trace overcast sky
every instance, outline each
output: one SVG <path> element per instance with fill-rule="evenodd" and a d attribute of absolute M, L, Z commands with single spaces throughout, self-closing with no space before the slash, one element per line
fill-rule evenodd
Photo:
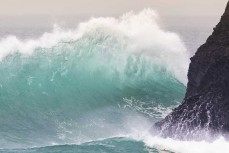
<path fill-rule="evenodd" d="M 0 15 L 61 15 L 69 15 L 67 14 L 74 15 L 82 14 L 95 15 L 107 15 L 122 14 L 131 10 L 138 11 L 144 8 L 152 8 L 158 11 L 160 15 L 169 16 L 217 16 L 221 15 L 225 7 L 228 0 L 0 0 Z"/>

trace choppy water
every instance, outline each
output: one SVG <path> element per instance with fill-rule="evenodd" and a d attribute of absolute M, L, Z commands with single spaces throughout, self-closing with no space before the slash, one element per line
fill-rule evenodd
<path fill-rule="evenodd" d="M 213 142 L 187 142 L 161 138 L 150 135 L 149 130 L 153 123 L 166 116 L 175 107 L 180 104 L 184 96 L 187 81 L 186 77 L 190 56 L 183 42 L 177 34 L 161 29 L 157 23 L 158 17 L 153 11 L 148 9 L 136 14 L 128 13 L 118 18 L 93 18 L 86 22 L 81 23 L 74 29 L 64 29 L 56 25 L 52 32 L 45 33 L 38 39 L 21 39 L 13 35 L 1 38 L 0 43 L 0 146 L 0 152 L 56 152 L 103 153 L 149 153 L 165 152 L 188 153 L 215 153 L 224 147 L 224 151 L 228 151 L 227 142 L 222 138 Z"/>

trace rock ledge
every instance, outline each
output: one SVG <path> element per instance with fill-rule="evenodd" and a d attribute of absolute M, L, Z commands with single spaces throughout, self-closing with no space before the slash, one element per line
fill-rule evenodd
<path fill-rule="evenodd" d="M 186 95 L 184 100 L 182 104 L 163 120 L 155 124 L 156 129 L 160 130 L 161 135 L 171 137 L 184 139 L 192 137 L 200 137 L 201 133 L 205 131 L 214 135 L 218 133 L 225 134 L 229 132 L 229 2 L 219 24 L 215 27 L 212 35 L 207 39 L 206 43 L 201 46 L 197 51 L 195 55 L 191 59 L 191 63 L 189 68 L 188 77 L 189 82 L 188 82 Z"/>

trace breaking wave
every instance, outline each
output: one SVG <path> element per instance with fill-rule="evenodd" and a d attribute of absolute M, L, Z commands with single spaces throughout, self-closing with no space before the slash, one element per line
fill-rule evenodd
<path fill-rule="evenodd" d="M 50 148 L 53 152 L 63 149 L 66 153 L 69 149 L 81 152 L 98 152 L 103 149 L 107 152 L 116 152 L 115 148 L 119 147 L 120 152 L 128 151 L 133 152 L 154 152 L 163 151 L 181 153 L 202 153 L 209 152 L 216 153 L 216 147 L 224 148 L 227 143 L 223 138 L 211 143 L 205 142 L 189 142 L 166 139 L 150 136 L 148 131 L 154 122 L 170 113 L 173 108 L 180 104 L 184 96 L 187 80 L 187 72 L 189 61 L 189 55 L 183 43 L 177 34 L 161 29 L 157 22 L 158 16 L 154 11 L 147 9 L 139 13 L 130 12 L 118 18 L 92 18 L 88 21 L 80 24 L 74 29 L 65 29 L 55 25 L 52 32 L 43 34 L 39 39 L 20 40 L 15 36 L 9 36 L 0 40 L 0 137 L 0 151 L 7 152 L 50 152 Z"/>

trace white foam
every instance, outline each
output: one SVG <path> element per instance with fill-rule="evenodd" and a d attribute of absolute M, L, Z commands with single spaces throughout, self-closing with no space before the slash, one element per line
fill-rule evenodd
<path fill-rule="evenodd" d="M 200 142 L 194 141 L 181 141 L 170 139 L 165 139 L 157 137 L 149 137 L 144 140 L 144 141 L 146 145 L 150 147 L 154 147 L 161 151 L 166 150 L 177 153 L 225 153 L 229 152 L 229 142 L 228 142 L 222 137 L 218 139 L 213 142 L 201 141 Z"/>
<path fill-rule="evenodd" d="M 139 117 L 137 118 L 136 118 L 131 121 L 127 120 L 127 125 L 129 129 L 130 133 L 127 137 L 139 141 L 143 141 L 147 147 L 152 148 L 156 148 L 159 152 L 172 153 L 224 153 L 229 153 L 229 141 L 226 140 L 223 136 L 219 136 L 218 138 L 213 139 L 209 139 L 207 138 L 201 141 L 188 141 L 176 140 L 169 138 L 164 138 L 157 136 L 152 135 L 151 132 L 153 131 L 149 130 L 152 126 L 152 122 L 150 122 L 144 118 Z M 130 124 L 133 123 L 135 124 Z"/>
<path fill-rule="evenodd" d="M 229 151 L 229 142 L 223 137 L 219 137 L 216 139 L 207 141 L 206 139 L 201 141 L 186 141 L 176 140 L 169 138 L 163 138 L 156 136 L 151 135 L 151 134 L 148 130 L 144 130 L 141 128 L 137 127 L 135 128 L 140 130 L 135 130 L 130 137 L 138 141 L 143 141 L 147 147 L 152 148 L 156 148 L 158 151 L 163 152 L 185 153 L 228 153 Z"/>
<path fill-rule="evenodd" d="M 152 10 L 146 9 L 141 12 L 137 14 L 130 12 L 118 18 L 109 17 L 105 18 L 93 18 L 86 22 L 79 24 L 75 29 L 71 30 L 66 30 L 56 26 L 52 32 L 48 33 L 44 33 L 41 37 L 37 39 L 21 40 L 14 36 L 9 36 L 0 40 L 0 60 L 7 56 L 11 54 L 18 53 L 29 55 L 33 53 L 35 49 L 40 48 L 51 48 L 61 42 L 76 41 L 84 37 L 85 36 L 89 36 L 93 39 L 97 39 L 101 34 L 114 37 L 122 45 L 126 52 L 153 57 L 155 61 L 164 66 L 167 70 L 171 71 L 178 80 L 185 84 L 187 83 L 187 78 L 186 76 L 188 68 L 189 60 L 189 56 L 185 47 L 183 43 L 177 34 L 170 32 L 168 32 L 160 28 L 157 22 L 158 18 L 157 14 Z M 106 40 L 105 40 L 102 45 L 106 45 Z"/>

